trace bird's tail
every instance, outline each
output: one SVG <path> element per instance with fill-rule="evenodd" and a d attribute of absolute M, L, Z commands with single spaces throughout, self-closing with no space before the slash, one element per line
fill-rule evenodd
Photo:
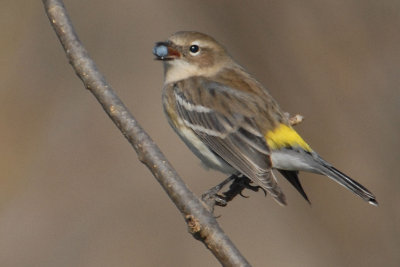
<path fill-rule="evenodd" d="M 312 151 L 306 151 L 302 149 L 285 148 L 285 149 L 276 150 L 271 154 L 271 158 L 274 168 L 279 170 L 294 171 L 306 171 L 324 175 L 327 176 L 333 180 L 359 196 L 366 201 L 373 205 L 377 206 L 378 204 L 374 195 L 370 191 L 360 184 L 352 179 L 348 176 L 335 168 L 330 164 L 324 160 L 316 153 Z"/>
<path fill-rule="evenodd" d="M 319 173 L 327 176 L 338 183 L 351 191 L 359 196 L 366 201 L 375 206 L 378 206 L 378 203 L 374 195 L 367 189 L 362 185 L 357 182 L 345 174 L 338 170 L 328 163 L 321 159 L 321 167 L 315 169 Z"/>

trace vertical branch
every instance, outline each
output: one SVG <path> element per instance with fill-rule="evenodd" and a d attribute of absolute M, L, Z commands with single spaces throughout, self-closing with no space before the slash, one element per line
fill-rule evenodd
<path fill-rule="evenodd" d="M 86 51 L 75 32 L 64 6 L 61 0 L 43 0 L 45 10 L 71 64 L 79 78 L 83 81 L 84 85 L 96 98 L 110 118 L 120 130 L 136 151 L 139 157 L 140 161 L 146 165 L 182 214 L 186 221 L 190 232 L 195 238 L 203 242 L 206 246 L 224 266 L 250 266 L 246 260 L 237 249 L 220 227 L 212 214 L 204 207 L 199 199 L 190 191 L 159 149 L 149 136 L 141 127 L 136 120 L 130 113 L 98 70 L 95 64 Z"/>

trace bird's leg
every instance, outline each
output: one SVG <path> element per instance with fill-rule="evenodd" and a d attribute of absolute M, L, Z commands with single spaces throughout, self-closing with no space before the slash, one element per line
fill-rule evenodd
<path fill-rule="evenodd" d="M 289 113 L 285 113 L 285 114 L 287 117 L 289 121 L 289 124 L 292 126 L 294 126 L 300 123 L 304 120 L 304 117 L 302 115 L 298 114 L 294 115 L 295 116 L 290 116 L 290 114 Z"/>
<path fill-rule="evenodd" d="M 267 193 L 264 189 L 259 186 L 255 186 L 251 185 L 252 182 L 248 177 L 244 176 L 236 176 L 229 188 L 229 190 L 223 193 L 225 202 L 228 202 L 238 195 L 247 198 L 247 196 L 244 196 L 242 193 L 244 189 L 248 189 L 253 191 L 257 193 L 259 189 L 262 189 L 265 195 Z"/>
<path fill-rule="evenodd" d="M 214 210 L 214 206 L 216 205 L 221 206 L 225 206 L 227 205 L 227 201 L 225 201 L 225 197 L 218 194 L 219 191 L 227 184 L 233 180 L 234 180 L 238 177 L 236 175 L 232 175 L 219 184 L 213 187 L 204 193 L 203 193 L 201 197 L 203 202 L 204 202 L 212 213 Z"/>
<path fill-rule="evenodd" d="M 266 196 L 267 192 L 259 186 L 255 186 L 251 185 L 252 181 L 245 176 L 241 175 L 232 175 L 221 183 L 205 192 L 202 196 L 202 200 L 207 206 L 212 213 L 213 213 L 215 205 L 222 206 L 226 206 L 228 202 L 232 201 L 237 195 L 247 198 L 247 196 L 244 196 L 242 193 L 244 189 L 248 189 L 256 192 L 261 188 Z M 217 193 L 222 190 L 223 187 L 231 181 L 233 182 L 229 187 L 228 191 L 222 193 L 221 195 Z"/>

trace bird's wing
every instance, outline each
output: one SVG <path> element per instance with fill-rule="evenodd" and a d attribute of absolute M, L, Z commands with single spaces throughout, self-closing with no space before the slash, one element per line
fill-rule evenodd
<path fill-rule="evenodd" d="M 187 127 L 191 128 L 202 141 L 216 154 L 241 173 L 266 190 L 281 204 L 285 204 L 285 197 L 278 186 L 271 169 L 270 152 L 263 135 L 258 128 L 254 120 L 257 113 L 255 109 L 259 108 L 262 104 L 259 99 L 253 95 L 239 91 L 216 82 L 212 82 L 206 79 L 202 79 L 195 84 L 197 85 L 183 83 L 176 85 L 173 91 L 176 102 L 178 116 Z"/>

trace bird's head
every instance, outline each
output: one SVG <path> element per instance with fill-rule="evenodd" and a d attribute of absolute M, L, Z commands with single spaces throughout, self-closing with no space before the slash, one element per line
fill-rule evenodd
<path fill-rule="evenodd" d="M 194 76 L 210 76 L 214 75 L 219 71 L 232 62 L 230 57 L 223 46 L 221 45 L 211 37 L 203 33 L 187 31 L 174 33 L 167 41 L 161 42 L 157 42 L 153 49 L 153 53 L 156 57 L 157 60 L 161 60 L 164 62 L 165 74 L 165 82 L 167 83 L 188 78 Z"/>

